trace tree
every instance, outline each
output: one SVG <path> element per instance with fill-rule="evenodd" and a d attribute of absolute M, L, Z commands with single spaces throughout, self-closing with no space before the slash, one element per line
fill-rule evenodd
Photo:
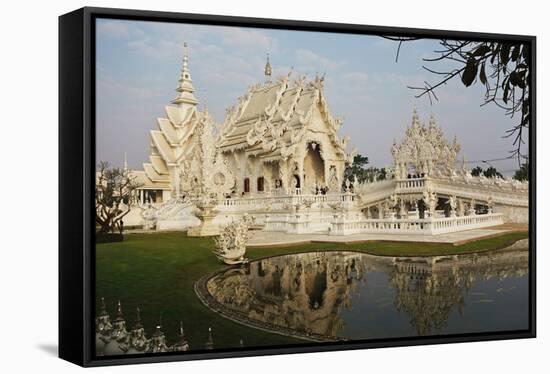
<path fill-rule="evenodd" d="M 483 169 L 479 166 L 477 166 L 471 170 L 471 175 L 476 177 L 480 176 L 483 172 Z"/>
<path fill-rule="evenodd" d="M 503 176 L 499 171 L 498 173 L 497 169 L 491 166 L 492 167 L 489 167 L 485 170 L 483 171 L 483 175 L 488 178 L 494 178 L 498 177 L 499 178 L 503 178 Z"/>
<path fill-rule="evenodd" d="M 503 178 L 503 176 L 495 167 L 491 166 L 484 170 L 484 169 L 479 166 L 476 166 L 476 167 L 472 169 L 471 174 L 473 176 L 478 177 L 482 175 L 486 177 L 487 178 L 497 178 L 495 177 Z"/>
<path fill-rule="evenodd" d="M 525 163 L 523 163 L 519 169 L 515 171 L 515 173 L 513 177 L 515 180 L 524 181 L 528 181 L 529 179 L 529 163 L 527 162 Z"/>
<path fill-rule="evenodd" d="M 380 169 L 379 170 L 377 177 L 377 180 L 386 180 L 387 178 L 387 171 L 385 167 L 384 167 Z"/>
<path fill-rule="evenodd" d="M 387 177 L 387 170 L 384 168 L 377 168 L 372 166 L 368 167 L 369 161 L 368 157 L 357 154 L 354 158 L 353 164 L 351 166 L 347 166 L 344 172 L 344 185 L 346 179 L 353 181 L 356 175 L 358 182 L 362 183 L 366 181 L 371 182 L 375 180 L 385 180 Z"/>
<path fill-rule="evenodd" d="M 460 77 L 464 86 L 468 87 L 479 82 L 486 89 L 482 105 L 493 103 L 504 110 L 506 115 L 513 117 L 517 114 L 521 115 L 515 125 L 505 132 L 505 137 L 512 137 L 515 148 L 511 154 L 517 157 L 519 162 L 528 157 L 523 154 L 522 147 L 525 143 L 524 136 L 524 131 L 528 129 L 530 122 L 530 66 L 531 52 L 528 44 L 508 42 L 486 41 L 476 41 L 441 39 L 439 42 L 440 48 L 434 51 L 435 56 L 422 59 L 428 63 L 450 63 L 455 65 L 453 69 L 445 68 L 442 72 L 431 67 L 423 66 L 425 70 L 439 77 L 438 82 L 434 84 L 425 81 L 423 86 L 408 86 L 412 89 L 418 91 L 417 98 L 426 95 L 430 101 L 437 100 L 436 89 L 456 77 Z M 402 43 L 409 41 L 420 39 L 415 37 L 399 37 L 385 36 L 385 38 L 399 42 L 396 55 L 396 63 Z"/>
<path fill-rule="evenodd" d="M 134 199 L 134 191 L 140 186 L 135 182 L 135 177 L 131 175 L 130 170 L 123 168 L 111 168 L 108 162 L 102 161 L 98 163 L 98 169 L 96 175 L 95 197 L 96 215 L 96 224 L 98 224 L 100 233 L 108 233 L 116 230 L 122 233 L 123 227 L 123 219 L 129 212 Z"/>
<path fill-rule="evenodd" d="M 367 178 L 367 170 L 366 166 L 368 165 L 369 161 L 368 157 L 357 154 L 354 158 L 352 165 L 346 167 L 344 171 L 344 182 L 347 178 L 348 180 L 353 181 L 354 174 L 356 176 L 359 182 L 364 182 Z"/>

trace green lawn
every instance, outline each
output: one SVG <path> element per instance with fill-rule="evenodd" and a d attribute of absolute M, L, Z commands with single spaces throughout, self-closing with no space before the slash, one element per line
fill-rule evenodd
<path fill-rule="evenodd" d="M 202 305 L 193 291 L 194 283 L 202 276 L 223 267 L 211 252 L 214 246 L 212 238 L 191 238 L 182 233 L 153 233 L 149 234 L 128 234 L 123 242 L 98 244 L 96 248 L 96 295 L 105 298 L 111 317 L 115 316 L 117 299 L 121 301 L 127 324 L 132 326 L 137 305 L 141 310 L 141 315 L 148 337 L 152 334 L 162 313 L 162 325 L 170 344 L 176 342 L 180 319 L 192 349 L 202 349 L 207 339 L 208 326 L 213 328 L 215 348 L 238 347 L 241 338 L 246 346 L 276 345 L 298 343 L 303 341 L 242 326 L 219 316 Z M 528 236 L 528 232 L 513 232 L 501 236 L 480 240 L 457 246 L 446 244 L 391 242 L 372 242 L 348 244 L 315 243 L 279 248 L 250 248 L 246 254 L 252 259 L 272 255 L 317 250 L 345 249 L 357 250 L 380 255 L 416 255 L 457 254 L 502 248 Z"/>

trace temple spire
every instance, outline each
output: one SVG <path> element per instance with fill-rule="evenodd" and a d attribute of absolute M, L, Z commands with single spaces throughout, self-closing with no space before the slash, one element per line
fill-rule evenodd
<path fill-rule="evenodd" d="M 416 105 L 413 106 L 412 123 L 413 125 L 418 124 L 420 124 L 419 116 L 418 114 Z"/>
<path fill-rule="evenodd" d="M 188 64 L 188 49 L 187 44 L 188 43 L 184 42 L 184 51 L 183 64 L 179 80 L 179 84 L 176 90 L 178 94 L 174 100 L 172 100 L 172 104 L 187 104 L 194 105 L 198 104 L 198 100 L 195 97 L 193 93 L 195 90 L 193 86 L 190 72 Z"/>
<path fill-rule="evenodd" d="M 433 112 L 430 116 L 429 123 L 430 127 L 436 127 L 436 120 L 434 115 Z"/>
<path fill-rule="evenodd" d="M 127 153 L 128 152 L 124 152 L 123 165 L 123 170 L 126 171 L 128 170 Z"/>
<path fill-rule="evenodd" d="M 272 69 L 269 58 L 269 52 L 267 55 L 267 59 L 264 70 L 264 74 L 266 78 L 266 82 L 270 82 L 271 80 L 272 73 Z"/>

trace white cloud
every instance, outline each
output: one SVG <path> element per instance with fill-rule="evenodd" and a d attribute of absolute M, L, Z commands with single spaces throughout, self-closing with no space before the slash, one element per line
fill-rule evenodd
<path fill-rule="evenodd" d="M 127 46 L 134 52 L 146 56 L 150 57 L 163 58 L 174 56 L 178 53 L 181 57 L 181 53 L 182 45 L 169 40 L 162 40 L 158 41 L 153 39 L 149 37 L 142 37 L 144 38 L 135 39 L 128 41 Z"/>
<path fill-rule="evenodd" d="M 343 77 L 346 82 L 352 83 L 356 85 L 364 85 L 368 83 L 369 81 L 369 77 L 367 73 L 363 72 L 348 72 L 350 73 L 345 73 Z"/>
<path fill-rule="evenodd" d="M 310 50 L 301 48 L 296 50 L 295 54 L 297 63 L 302 66 L 314 69 L 318 69 L 323 71 L 330 70 L 337 68 L 340 64 L 336 62 L 331 59 L 324 57 Z"/>
<path fill-rule="evenodd" d="M 97 22 L 97 32 L 98 34 L 120 39 L 126 39 L 130 37 L 130 26 L 128 23 L 121 21 L 103 20 Z"/>
<path fill-rule="evenodd" d="M 118 39 L 127 39 L 143 37 L 145 34 L 141 28 L 135 23 L 130 21 L 116 20 L 98 20 L 96 26 L 96 31 L 100 36 L 104 36 L 109 38 Z"/>
<path fill-rule="evenodd" d="M 222 43 L 227 46 L 243 50 L 256 50 L 265 53 L 273 53 L 277 46 L 277 42 L 272 38 L 259 31 L 243 28 L 227 27 L 223 29 L 222 36 Z"/>
<path fill-rule="evenodd" d="M 131 99 L 148 99 L 160 96 L 160 93 L 156 92 L 153 90 L 130 85 L 126 83 L 119 82 L 108 76 L 100 77 L 97 82 L 97 97 L 106 100 L 113 98 L 121 98 L 125 97 Z"/>

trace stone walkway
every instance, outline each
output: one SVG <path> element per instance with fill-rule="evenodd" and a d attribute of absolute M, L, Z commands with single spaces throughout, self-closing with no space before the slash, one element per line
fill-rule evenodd
<path fill-rule="evenodd" d="M 256 246 L 263 247 L 293 245 L 308 243 L 322 242 L 337 243 L 348 243 L 370 241 L 402 241 L 415 242 L 438 243 L 448 243 L 456 245 L 486 237 L 497 236 L 515 230 L 499 226 L 487 228 L 470 230 L 459 232 L 430 236 L 399 234 L 357 234 L 342 236 L 330 236 L 326 234 L 289 234 L 280 232 L 255 231 L 249 242 L 248 246 Z"/>

